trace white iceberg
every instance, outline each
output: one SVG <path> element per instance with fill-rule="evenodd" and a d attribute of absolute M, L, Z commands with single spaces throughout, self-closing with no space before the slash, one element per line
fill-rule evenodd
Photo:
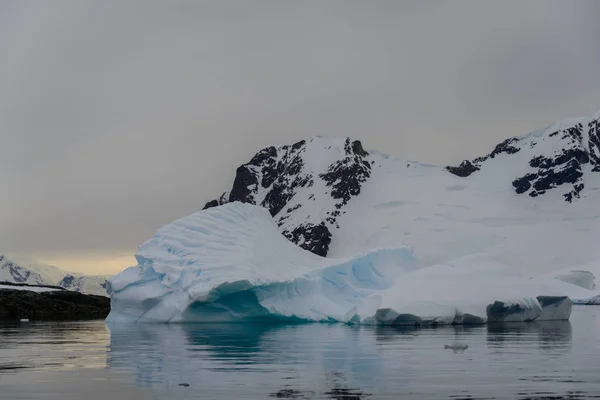
<path fill-rule="evenodd" d="M 396 280 L 393 286 L 374 295 L 379 300 L 366 299 L 365 304 L 369 302 L 372 306 L 350 311 L 351 319 L 365 323 L 422 324 L 459 324 L 545 320 L 561 320 L 569 318 L 571 310 L 571 301 L 559 291 L 533 280 L 527 279 L 519 275 L 517 271 L 503 264 L 500 260 L 484 255 L 471 255 L 448 263 L 424 268 L 404 274 Z"/>
<path fill-rule="evenodd" d="M 111 297 L 110 321 L 163 322 L 200 322 L 249 321 L 266 318 L 388 324 L 483 323 L 489 319 L 500 321 L 547 319 L 569 319 L 571 301 L 550 287 L 520 276 L 497 260 L 484 256 L 470 256 L 448 264 L 421 268 L 408 247 L 378 249 L 346 258 L 336 259 L 319 257 L 296 246 L 280 234 L 268 211 L 260 207 L 235 202 L 195 213 L 160 228 L 153 238 L 141 245 L 136 255 L 138 264 L 109 279 L 107 289 Z"/>
<path fill-rule="evenodd" d="M 535 278 L 546 286 L 553 289 L 554 293 L 568 296 L 572 300 L 574 304 L 591 305 L 600 305 L 600 289 L 596 284 L 595 277 L 600 275 L 600 268 L 595 263 L 574 268 L 561 270 L 550 273 L 537 278 Z"/>

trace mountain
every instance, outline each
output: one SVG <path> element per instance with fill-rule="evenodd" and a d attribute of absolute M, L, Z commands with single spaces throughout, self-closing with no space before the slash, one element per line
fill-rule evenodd
<path fill-rule="evenodd" d="M 465 160 L 459 167 L 447 167 L 448 171 L 462 177 L 467 177 L 487 166 L 485 162 L 502 154 L 519 154 L 509 160 L 525 170 L 511 182 L 517 194 L 527 193 L 531 197 L 536 197 L 561 186 L 565 201 L 570 202 L 579 197 L 581 193 L 585 188 L 585 175 L 591 172 L 600 172 L 600 117 L 567 120 L 554 124 L 547 128 L 519 138 L 510 138 L 496 146 L 492 153 L 474 160 Z M 523 167 L 526 163 L 530 168 Z"/>
<path fill-rule="evenodd" d="M 20 283 L 24 283 L 32 285 L 42 285 L 59 286 L 71 291 L 94 295 L 107 296 L 106 289 L 106 276 L 91 276 L 63 271 L 57 267 L 49 265 L 42 264 L 28 260 L 23 260 L 18 263 L 7 259 L 4 255 L 0 255 L 0 282 Z M 27 267 L 22 266 L 25 263 Z"/>
<path fill-rule="evenodd" d="M 47 283 L 42 278 L 39 274 L 23 267 L 8 259 L 4 255 L 0 255 L 0 282 L 23 283 L 34 285 L 43 285 Z"/>
<path fill-rule="evenodd" d="M 510 265 L 532 272 L 546 272 L 588 264 L 599 264 L 600 254 L 595 242 L 600 230 L 599 194 L 600 182 L 600 114 L 594 117 L 565 120 L 524 136 L 511 138 L 499 144 L 488 154 L 455 166 L 435 166 L 404 160 L 375 151 L 366 151 L 360 142 L 345 138 L 313 137 L 290 145 L 272 146 L 259 151 L 250 161 L 238 167 L 231 189 L 205 205 L 205 209 L 236 201 L 258 205 L 268 209 L 282 234 L 301 247 L 321 256 L 342 257 L 378 248 L 404 244 L 412 247 L 417 258 L 426 265 L 441 263 L 473 253 L 486 253 L 502 259 Z"/>

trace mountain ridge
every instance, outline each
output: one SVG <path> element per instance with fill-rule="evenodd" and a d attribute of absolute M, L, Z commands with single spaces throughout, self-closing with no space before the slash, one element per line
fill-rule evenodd
<path fill-rule="evenodd" d="M 29 267 L 25 267 L 18 263 L 9 259 L 4 255 L 0 254 L 0 280 L 11 283 L 35 285 L 48 286 L 58 286 L 70 291 L 96 295 L 107 296 L 105 289 L 106 285 L 106 276 L 94 276 L 75 273 L 64 271 L 55 266 L 29 263 Z"/>
<path fill-rule="evenodd" d="M 544 220 L 555 221 L 557 213 L 574 214 L 570 218 L 600 218 L 593 204 L 600 187 L 600 116 L 562 121 L 526 135 L 509 138 L 500 143 L 488 154 L 471 160 L 466 160 L 459 166 L 431 166 L 364 149 L 360 141 L 347 138 L 312 137 L 289 145 L 271 146 L 261 150 L 248 162 L 238 167 L 231 190 L 208 202 L 204 209 L 236 201 L 259 205 L 268 209 L 284 236 L 301 247 L 321 256 L 345 256 L 356 250 L 363 250 L 397 241 L 421 248 L 426 245 L 425 238 L 430 235 L 434 246 L 439 238 L 440 254 L 436 256 L 429 250 L 432 262 L 443 262 L 465 254 L 449 245 L 464 246 L 459 240 L 459 225 L 470 224 L 486 234 L 490 221 L 508 226 L 527 220 L 537 230 Z M 572 264 L 595 262 L 600 256 L 590 247 L 567 262 L 562 254 L 552 254 L 552 266 L 559 269 Z M 464 239 L 483 243 L 473 249 L 477 252 L 489 250 L 492 243 L 505 244 L 510 242 L 511 229 L 488 236 L 489 244 L 471 232 Z M 525 253 L 517 244 L 511 242 L 512 255 Z M 531 240 L 541 240 L 546 233 L 525 234 Z"/>

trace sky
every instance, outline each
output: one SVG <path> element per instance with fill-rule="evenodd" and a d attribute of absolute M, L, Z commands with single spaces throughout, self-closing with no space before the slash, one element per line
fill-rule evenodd
<path fill-rule="evenodd" d="M 545 0 L 471 1 L 253 0 L 186 1 L 142 0 L 2 0 L 0 10 L 0 253 L 31 257 L 66 269 L 89 273 L 115 273 L 134 263 L 132 256 L 138 246 L 164 224 L 195 211 L 231 186 L 237 166 L 249 160 L 255 152 L 269 145 L 291 143 L 312 135 L 347 136 L 362 140 L 364 147 L 427 163 L 451 164 L 487 153 L 502 139 L 539 129 L 559 119 L 596 114 L 600 109 L 600 2 L 593 0 L 572 2 Z"/>

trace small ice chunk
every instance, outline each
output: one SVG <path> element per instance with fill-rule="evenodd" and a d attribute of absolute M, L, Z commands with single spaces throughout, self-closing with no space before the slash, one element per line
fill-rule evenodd
<path fill-rule="evenodd" d="M 465 344 L 456 343 L 449 345 L 444 345 L 444 349 L 449 349 L 457 351 L 463 351 L 467 349 L 468 347 L 469 346 Z"/>

